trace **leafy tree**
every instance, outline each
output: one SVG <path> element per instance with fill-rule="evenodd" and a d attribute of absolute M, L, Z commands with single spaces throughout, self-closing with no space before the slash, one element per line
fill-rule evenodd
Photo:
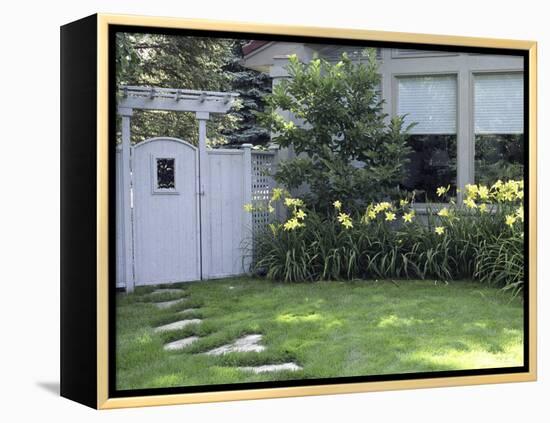
<path fill-rule="evenodd" d="M 271 79 L 266 75 L 256 71 L 244 68 L 240 63 L 242 56 L 242 47 L 248 40 L 239 40 L 188 36 L 130 33 L 118 33 L 116 39 L 116 67 L 117 85 L 139 85 L 219 91 L 235 91 L 241 95 L 230 112 L 224 116 L 212 115 L 208 123 L 208 140 L 210 144 L 236 143 L 266 143 L 269 139 L 269 132 L 257 125 L 254 111 L 263 111 L 262 99 L 271 89 Z M 193 143 L 197 143 L 198 131 L 196 119 L 192 113 L 156 111 L 136 111 L 132 120 L 132 141 L 137 142 L 156 136 L 171 136 L 184 139 Z"/>
<path fill-rule="evenodd" d="M 133 33 L 118 33 L 116 43 L 116 75 L 117 85 L 138 85 L 194 89 L 198 90 L 231 91 L 231 75 L 222 70 L 233 58 L 233 40 L 215 38 Z M 156 136 L 172 136 L 196 143 L 198 138 L 198 127 L 194 114 L 188 113 L 161 111 L 136 111 L 132 120 L 132 141 L 137 142 Z M 208 123 L 208 141 L 215 144 L 224 141 L 222 131 L 237 127 L 238 117 L 229 114 L 220 116 L 213 115 Z"/>
<path fill-rule="evenodd" d="M 339 62 L 335 64 L 317 58 L 306 64 L 300 62 L 296 56 L 290 57 L 288 68 L 289 78 L 283 80 L 273 88 L 273 93 L 266 97 L 266 111 L 260 114 L 261 121 L 273 134 L 273 140 L 281 146 L 293 149 L 297 156 L 281 163 L 274 177 L 288 189 L 293 190 L 305 183 L 308 187 L 308 201 L 320 209 L 329 209 L 332 202 L 337 199 L 353 208 L 386 197 L 397 187 L 403 176 L 410 151 L 406 141 L 408 129 L 413 125 L 404 128 L 403 117 L 395 117 L 389 120 L 382 110 L 383 102 L 378 93 L 380 79 L 374 50 L 366 50 L 361 61 L 354 63 L 344 54 Z"/>

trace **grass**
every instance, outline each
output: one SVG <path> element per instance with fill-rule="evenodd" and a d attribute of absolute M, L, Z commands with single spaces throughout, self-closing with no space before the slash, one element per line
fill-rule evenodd
<path fill-rule="evenodd" d="M 470 282 L 437 283 L 433 281 L 383 281 L 323 282 L 303 284 L 282 284 L 256 279 L 241 278 L 180 284 L 184 289 L 183 293 L 150 294 L 154 287 L 139 287 L 134 294 L 119 294 L 117 298 L 117 389 L 137 389 L 293 379 L 316 378 L 521 366 L 523 362 L 523 307 L 520 298 L 513 299 L 495 288 Z M 234 353 L 216 357 L 199 354 L 234 340 L 240 336 L 261 332 L 266 350 L 259 353 Z M 239 370 L 235 367 L 288 362 L 292 361 L 303 367 L 302 371 L 255 374 Z M 176 331 L 155 334 L 153 327 L 183 319 L 177 312 L 188 308 L 199 308 L 184 317 L 204 319 L 202 323 Z M 182 351 L 164 351 L 162 344 L 191 335 L 200 335 L 200 340 Z M 151 301 L 174 299 L 185 295 L 186 301 L 165 310 L 158 310 Z"/>

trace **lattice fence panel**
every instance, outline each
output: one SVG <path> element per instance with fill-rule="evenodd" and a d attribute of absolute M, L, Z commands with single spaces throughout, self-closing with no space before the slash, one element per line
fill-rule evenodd
<path fill-rule="evenodd" d="M 268 209 L 268 202 L 272 195 L 272 191 L 274 186 L 274 181 L 272 177 L 275 165 L 275 152 L 253 151 L 251 155 L 252 163 L 252 203 L 254 207 L 252 214 L 252 220 L 253 232 L 256 233 L 264 227 L 270 222 L 271 216 Z"/>

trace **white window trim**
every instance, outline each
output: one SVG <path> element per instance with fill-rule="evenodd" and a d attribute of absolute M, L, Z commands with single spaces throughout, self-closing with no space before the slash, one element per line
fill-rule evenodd
<path fill-rule="evenodd" d="M 455 76 L 457 86 L 456 99 L 456 110 L 457 114 L 456 119 L 457 159 L 457 164 L 456 187 L 459 189 L 469 183 L 473 183 L 473 172 L 472 179 L 468 178 L 471 172 L 469 168 L 473 166 L 473 156 L 471 156 L 472 164 L 469 163 L 470 159 L 465 160 L 460 154 L 461 148 L 470 150 L 469 146 L 471 143 L 469 138 L 465 139 L 461 135 L 463 132 L 461 116 L 462 116 L 460 108 L 463 103 L 461 97 L 461 72 L 458 70 L 450 70 L 452 71 L 430 72 L 400 72 L 391 74 L 391 94 L 392 98 L 391 105 L 391 116 L 397 116 L 398 105 L 399 97 L 398 93 L 399 89 L 398 79 L 404 77 Z M 443 203 L 423 203 L 419 202 L 415 204 L 421 208 L 425 208 L 430 204 L 445 204 Z M 457 192 L 457 203 L 461 205 L 463 196 L 461 192 Z"/>
<path fill-rule="evenodd" d="M 436 51 L 419 51 L 415 53 L 405 55 L 398 52 L 404 49 L 391 48 L 391 58 L 394 59 L 423 58 L 421 57 L 440 57 L 457 56 L 461 53 L 456 52 Z M 417 49 L 408 49 L 411 50 L 419 50 Z"/>

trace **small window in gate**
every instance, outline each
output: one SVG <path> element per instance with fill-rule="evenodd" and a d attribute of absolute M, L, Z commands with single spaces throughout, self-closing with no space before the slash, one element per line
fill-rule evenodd
<path fill-rule="evenodd" d="M 156 184 L 156 188 L 160 190 L 175 190 L 175 158 L 156 158 L 156 174 L 157 178 Z"/>

